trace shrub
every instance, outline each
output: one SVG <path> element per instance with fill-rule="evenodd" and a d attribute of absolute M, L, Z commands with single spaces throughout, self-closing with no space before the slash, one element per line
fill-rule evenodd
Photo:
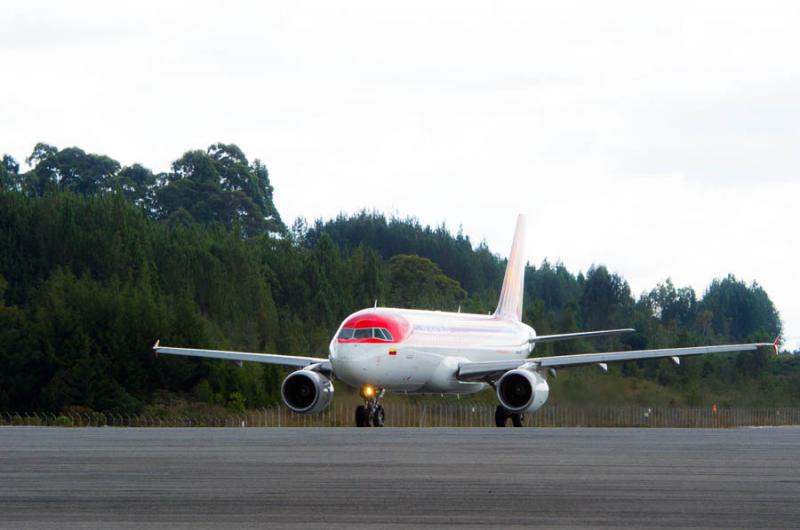
<path fill-rule="evenodd" d="M 60 427 L 71 427 L 73 424 L 72 419 L 64 415 L 60 415 L 54 419 L 52 425 Z"/>

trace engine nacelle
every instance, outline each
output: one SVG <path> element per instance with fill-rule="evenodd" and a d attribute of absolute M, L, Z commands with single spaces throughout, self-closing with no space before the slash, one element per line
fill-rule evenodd
<path fill-rule="evenodd" d="M 549 396 L 549 387 L 544 377 L 537 372 L 521 369 L 515 369 L 505 373 L 496 383 L 497 396 L 502 406 L 512 412 L 516 413 L 536 411 L 543 406 Z"/>
<path fill-rule="evenodd" d="M 316 414 L 322 412 L 332 401 L 334 390 L 332 382 L 326 377 L 318 372 L 307 370 L 298 370 L 288 375 L 284 380 L 281 387 L 281 396 L 288 408 L 297 413 L 310 414 Z"/>

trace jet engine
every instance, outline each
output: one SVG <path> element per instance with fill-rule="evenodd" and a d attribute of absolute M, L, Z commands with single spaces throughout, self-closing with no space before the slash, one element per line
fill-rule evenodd
<path fill-rule="evenodd" d="M 496 382 L 497 395 L 501 405 L 509 411 L 514 413 L 531 412 L 536 411 L 544 405 L 549 395 L 549 387 L 544 377 L 537 372 L 523 369 L 515 369 L 507 372 Z"/>
<path fill-rule="evenodd" d="M 281 387 L 281 396 L 288 408 L 297 413 L 310 414 L 316 414 L 322 412 L 332 401 L 334 390 L 332 382 L 325 376 L 318 372 L 307 370 L 298 370 L 288 375 L 284 380 Z"/>

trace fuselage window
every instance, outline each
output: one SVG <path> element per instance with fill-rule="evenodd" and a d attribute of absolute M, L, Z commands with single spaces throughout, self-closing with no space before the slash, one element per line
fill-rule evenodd
<path fill-rule="evenodd" d="M 351 328 L 343 328 L 340 332 L 338 338 L 341 339 L 349 339 L 353 338 L 354 330 Z"/>
<path fill-rule="evenodd" d="M 361 328 L 356 330 L 355 328 L 353 338 L 356 339 L 365 339 L 372 338 L 372 328 Z"/>

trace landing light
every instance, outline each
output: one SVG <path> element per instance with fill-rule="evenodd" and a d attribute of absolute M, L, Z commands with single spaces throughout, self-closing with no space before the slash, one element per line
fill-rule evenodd
<path fill-rule="evenodd" d="M 367 385 L 361 388 L 361 396 L 365 399 L 370 399 L 374 397 L 375 395 L 375 391 L 374 387 L 370 385 Z"/>

